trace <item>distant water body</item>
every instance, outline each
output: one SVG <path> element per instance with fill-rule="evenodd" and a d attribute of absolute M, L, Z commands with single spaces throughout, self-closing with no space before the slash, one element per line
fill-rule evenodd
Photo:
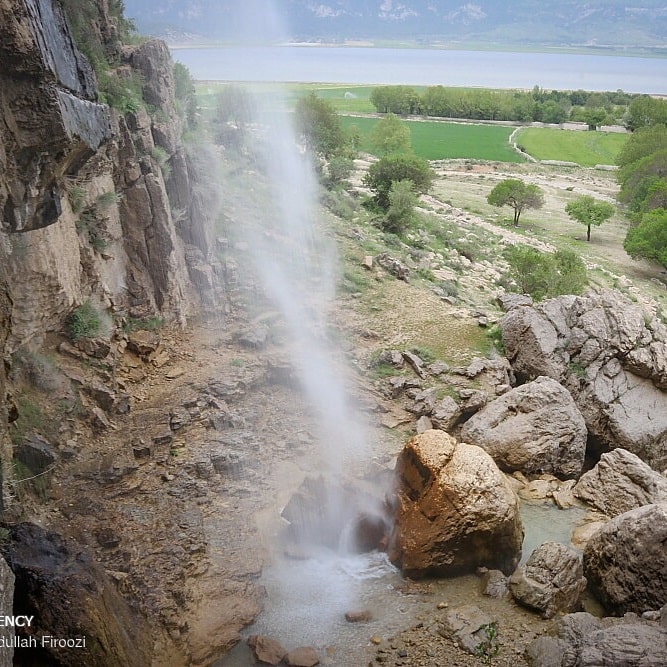
<path fill-rule="evenodd" d="M 667 94 L 667 59 L 595 55 L 448 50 L 301 46 L 278 46 L 245 48 L 181 48 L 172 50 L 174 58 L 186 65 L 196 79 L 245 82 L 305 82 L 355 84 L 381 84 L 432 85 L 530 89 L 536 85 L 547 89 L 568 90 L 610 91 L 621 90 L 634 93 Z"/>

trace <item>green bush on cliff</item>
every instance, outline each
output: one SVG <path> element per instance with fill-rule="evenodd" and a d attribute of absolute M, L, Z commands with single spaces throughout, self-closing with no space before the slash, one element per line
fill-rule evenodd
<path fill-rule="evenodd" d="M 67 334 L 71 340 L 75 342 L 81 338 L 91 338 L 99 336 L 103 331 L 103 325 L 102 316 L 99 310 L 90 301 L 86 301 L 80 306 L 76 308 L 71 312 L 66 321 L 66 328 Z"/>

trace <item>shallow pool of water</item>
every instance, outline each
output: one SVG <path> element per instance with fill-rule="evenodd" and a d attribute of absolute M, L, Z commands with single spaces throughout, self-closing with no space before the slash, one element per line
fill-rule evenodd
<path fill-rule="evenodd" d="M 371 637 L 387 638 L 431 615 L 439 602 L 452 606 L 471 604 L 491 604 L 498 610 L 516 614 L 517 610 L 511 602 L 492 601 L 481 595 L 481 580 L 473 575 L 452 579 L 434 580 L 416 584 L 404 579 L 383 553 L 341 555 L 323 548 L 309 554 L 309 558 L 300 560 L 276 554 L 272 565 L 264 569 L 261 580 L 266 589 L 265 610 L 244 635 L 263 634 L 279 640 L 289 651 L 301 646 L 310 646 L 316 649 L 325 665 L 365 665 L 375 652 Z M 561 510 L 551 503 L 530 503 L 524 501 L 520 509 L 525 529 L 522 562 L 526 561 L 532 551 L 544 541 L 555 541 L 571 545 L 571 533 L 587 512 L 579 508 Z M 217 663 L 215 667 L 245 667 L 256 664 L 247 646 L 243 642 Z M 345 612 L 368 610 L 373 619 L 362 623 L 350 623 L 345 620 Z"/>

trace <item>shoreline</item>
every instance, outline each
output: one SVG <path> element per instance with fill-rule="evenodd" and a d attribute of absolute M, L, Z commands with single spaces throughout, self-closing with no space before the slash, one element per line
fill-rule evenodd
<path fill-rule="evenodd" d="M 279 47 L 316 49 L 321 48 L 337 48 L 342 49 L 353 48 L 415 50 L 452 51 L 478 51 L 504 53 L 530 53 L 588 55 L 642 58 L 667 59 L 667 47 L 644 47 L 640 45 L 624 47 L 610 46 L 563 45 L 559 46 L 530 46 L 515 44 L 442 43 L 436 42 L 427 44 L 398 42 L 394 43 L 375 42 L 371 40 L 352 40 L 341 42 L 286 42 L 246 44 L 204 41 L 181 42 L 165 40 L 169 49 L 174 51 L 196 49 L 274 48 Z"/>

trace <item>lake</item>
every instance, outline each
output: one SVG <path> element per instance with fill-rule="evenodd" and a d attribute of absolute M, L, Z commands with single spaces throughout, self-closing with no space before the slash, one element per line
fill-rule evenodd
<path fill-rule="evenodd" d="M 284 46 L 235 48 L 179 48 L 171 50 L 174 58 L 187 66 L 195 79 L 208 80 L 260 82 L 315 82 L 320 83 L 433 85 L 531 89 L 535 84 L 546 89 L 604 91 L 623 90 L 627 92 L 655 94 L 667 94 L 667 59 L 653 58 L 551 53 L 526 53 L 452 50 L 301 46 Z"/>

